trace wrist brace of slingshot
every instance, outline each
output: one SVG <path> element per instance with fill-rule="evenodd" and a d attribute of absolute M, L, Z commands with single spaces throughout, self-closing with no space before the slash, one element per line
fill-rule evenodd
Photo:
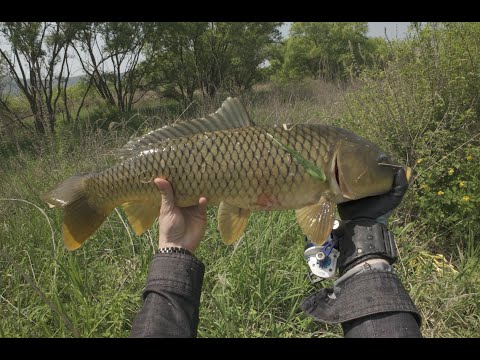
<path fill-rule="evenodd" d="M 392 232 L 388 231 L 385 224 L 376 222 L 376 220 L 365 218 L 342 222 L 340 227 L 334 230 L 335 236 L 339 238 L 338 243 L 340 254 L 338 262 L 341 275 L 351 269 L 356 265 L 368 259 L 379 258 L 387 260 L 391 265 L 396 261 L 398 256 L 394 239 Z"/>

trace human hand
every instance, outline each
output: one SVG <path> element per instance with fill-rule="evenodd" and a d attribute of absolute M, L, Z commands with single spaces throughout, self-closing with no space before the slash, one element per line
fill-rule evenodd
<path fill-rule="evenodd" d="M 170 183 L 166 179 L 156 178 L 154 182 L 162 194 L 162 199 L 159 217 L 159 248 L 166 247 L 181 247 L 193 253 L 198 246 L 205 233 L 207 220 L 206 212 L 207 204 L 207 200 L 204 196 L 199 198 L 198 205 L 184 208 L 175 206 L 174 199 L 173 190 Z"/>
<path fill-rule="evenodd" d="M 342 203 L 337 205 L 339 214 L 342 220 L 354 220 L 360 218 L 375 219 L 379 222 L 386 224 L 388 218 L 392 212 L 401 202 L 409 186 L 407 176 L 405 170 L 400 167 L 395 175 L 392 187 L 389 192 L 379 195 Z"/>

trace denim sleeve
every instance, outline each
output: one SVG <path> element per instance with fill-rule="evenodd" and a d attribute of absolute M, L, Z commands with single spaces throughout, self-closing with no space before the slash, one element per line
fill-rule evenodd
<path fill-rule="evenodd" d="M 199 310 L 201 290 L 203 282 L 204 266 L 197 258 L 186 254 L 158 254 L 154 256 L 143 296 L 144 303 L 142 308 L 136 316 L 132 328 L 130 337 L 196 337 L 199 318 Z"/>
<path fill-rule="evenodd" d="M 380 338 L 385 337 L 394 338 L 421 338 L 422 336 L 419 325 L 414 315 L 409 312 L 389 312 L 387 313 L 380 313 L 374 314 L 350 321 L 342 323 L 342 327 L 345 338 Z"/>
<path fill-rule="evenodd" d="M 304 311 L 318 320 L 329 323 L 341 323 L 345 337 L 421 337 L 420 327 L 421 323 L 421 317 L 409 295 L 404 288 L 396 274 L 392 271 L 367 270 L 357 275 L 352 276 L 339 285 L 334 284 L 333 288 L 324 288 L 307 298 L 301 306 Z"/>

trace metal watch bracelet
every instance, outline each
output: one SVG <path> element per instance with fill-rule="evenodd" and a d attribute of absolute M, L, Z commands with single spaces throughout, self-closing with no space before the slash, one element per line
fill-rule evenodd
<path fill-rule="evenodd" d="M 162 247 L 164 248 L 159 248 L 156 253 L 157 254 L 165 254 L 180 253 L 190 255 L 190 256 L 194 256 L 193 253 L 188 250 L 184 248 L 178 247 Z"/>

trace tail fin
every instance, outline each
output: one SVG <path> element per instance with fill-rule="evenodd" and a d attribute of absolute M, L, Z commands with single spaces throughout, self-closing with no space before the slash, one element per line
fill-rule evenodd
<path fill-rule="evenodd" d="M 52 208 L 57 207 L 64 209 L 63 230 L 64 245 L 69 250 L 74 250 L 80 247 L 100 226 L 105 220 L 113 208 L 103 208 L 96 206 L 93 202 L 88 200 L 88 195 L 86 191 L 86 181 L 89 175 L 74 175 L 60 184 L 54 189 L 41 197 Z"/>

